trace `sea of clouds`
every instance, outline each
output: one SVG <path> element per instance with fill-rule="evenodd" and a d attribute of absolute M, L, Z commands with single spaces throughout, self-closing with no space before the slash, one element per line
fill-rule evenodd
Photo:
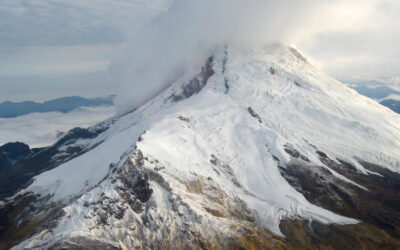
<path fill-rule="evenodd" d="M 54 112 L 42 113 L 34 113 L 21 116 L 14 118 L 0 118 L 0 146 L 8 142 L 14 142 L 18 141 L 26 143 L 32 148 L 49 146 L 56 142 L 64 133 L 75 127 L 87 127 L 98 123 L 113 116 L 115 112 L 114 107 L 99 106 L 101 107 L 83 107 L 67 113 Z"/>

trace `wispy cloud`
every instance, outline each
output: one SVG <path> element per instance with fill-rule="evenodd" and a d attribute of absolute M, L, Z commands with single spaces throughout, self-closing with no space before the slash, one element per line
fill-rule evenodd
<path fill-rule="evenodd" d="M 2 0 L 0 4 L 0 46 L 55 46 L 95 44 L 114 43 L 120 43 L 126 40 L 129 35 L 129 30 L 134 29 L 160 11 L 164 10 L 168 7 L 170 0 L 86 0 L 73 1 L 53 0 Z"/>
<path fill-rule="evenodd" d="M 120 107 L 126 107 L 138 105 L 155 93 L 166 84 L 174 72 L 181 72 L 182 68 L 197 64 L 203 60 L 215 46 L 225 43 L 248 47 L 262 46 L 270 42 L 280 41 L 297 47 L 315 59 L 318 65 L 334 76 L 343 79 L 398 75 L 400 67 L 400 51 L 397 46 L 400 42 L 400 20 L 398 16 L 400 9 L 400 2 L 392 0 L 356 0 L 352 1 L 342 0 L 333 1 L 327 0 L 301 0 L 297 1 L 283 0 L 191 0 L 175 0 L 168 11 L 162 13 L 136 33 L 129 47 L 112 65 L 111 70 L 120 84 L 116 87 L 121 93 L 117 101 Z"/>

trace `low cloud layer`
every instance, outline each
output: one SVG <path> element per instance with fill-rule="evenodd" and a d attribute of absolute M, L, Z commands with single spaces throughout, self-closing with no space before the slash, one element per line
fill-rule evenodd
<path fill-rule="evenodd" d="M 66 113 L 53 112 L 47 113 L 35 113 L 22 116 L 15 118 L 0 118 L 0 145 L 10 142 L 20 141 L 29 144 L 31 148 L 38 147 L 48 146 L 56 142 L 59 136 L 75 127 L 87 127 L 98 123 L 114 115 L 114 107 L 99 107 L 91 108 L 85 107 Z"/>
<path fill-rule="evenodd" d="M 367 77 L 362 68 L 368 69 L 374 75 L 394 75 L 400 61 L 397 57 L 388 55 L 399 52 L 395 48 L 400 40 L 395 31 L 399 30 L 398 20 L 394 18 L 397 12 L 392 9 L 400 10 L 399 5 L 393 0 L 356 0 L 352 1 L 304 0 L 297 1 L 283 0 L 191 0 L 175 0 L 167 12 L 162 13 L 137 32 L 127 49 L 111 64 L 111 71 L 116 80 L 118 93 L 117 104 L 120 111 L 125 111 L 142 103 L 167 85 L 179 74 L 198 68 L 215 47 L 227 43 L 234 46 L 254 47 L 277 41 L 295 46 L 315 59 L 316 64 L 329 73 L 342 79 L 353 77 Z M 384 36 L 374 41 L 374 33 Z M 386 48 L 379 47 L 381 41 Z"/>

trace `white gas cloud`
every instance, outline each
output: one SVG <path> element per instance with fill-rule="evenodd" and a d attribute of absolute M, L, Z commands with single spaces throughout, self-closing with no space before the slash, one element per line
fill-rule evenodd
<path fill-rule="evenodd" d="M 294 46 L 311 58 L 326 72 L 341 80 L 350 80 L 389 79 L 399 75 L 400 61 L 400 51 L 397 46 L 400 42 L 400 1 L 394 0 L 250 0 L 89 0 L 74 1 L 53 0 L 1 0 L 0 5 L 0 74 L 38 73 L 95 70 L 105 67 L 111 57 L 108 52 L 97 50 L 93 53 L 81 53 L 76 48 L 99 48 L 106 46 L 117 48 L 126 43 L 130 44 L 125 52 L 114 61 L 110 69 L 118 83 L 115 88 L 124 93 L 118 97 L 120 107 L 134 106 L 144 101 L 167 83 L 178 72 L 186 65 L 196 65 L 217 45 L 225 43 L 251 47 L 274 41 L 279 41 Z M 70 57 L 53 58 L 68 49 Z M 49 48 L 57 52 L 41 53 L 43 48 Z M 25 53 L 27 48 L 33 53 Z M 103 56 L 97 58 L 96 53 Z"/>
<path fill-rule="evenodd" d="M 111 73 L 115 76 L 119 93 L 116 103 L 121 111 L 125 111 L 142 103 L 168 84 L 176 75 L 184 70 L 189 71 L 199 68 L 215 47 L 227 43 L 236 46 L 257 46 L 274 41 L 286 41 L 291 36 L 288 27 L 302 21 L 302 17 L 310 15 L 311 5 L 318 1 L 311 1 L 295 2 L 287 0 L 273 0 L 269 1 L 261 0 L 190 0 L 176 0 L 167 12 L 161 14 L 139 30 L 134 37 L 132 42 L 122 55 L 115 60 L 111 66 Z"/>
<path fill-rule="evenodd" d="M 252 47 L 263 46 L 271 42 L 281 42 L 295 46 L 313 58 L 326 71 L 342 78 L 366 76 L 361 67 L 366 67 L 370 75 L 391 74 L 396 68 L 392 66 L 384 67 L 385 62 L 390 62 L 397 66 L 400 60 L 394 57 L 384 58 L 391 52 L 396 54 L 393 41 L 400 42 L 398 34 L 388 34 L 387 25 L 393 21 L 396 12 L 386 15 L 382 14 L 394 8 L 400 9 L 394 1 L 386 0 L 356 0 L 352 1 L 304 0 L 296 1 L 282 0 L 175 0 L 169 10 L 160 14 L 136 33 L 127 49 L 112 63 L 111 70 L 116 80 L 119 93 L 117 103 L 120 110 L 125 111 L 142 103 L 167 85 L 177 72 L 187 71 L 200 66 L 215 47 L 227 43 L 234 46 Z M 387 34 L 382 38 L 376 38 L 373 34 Z M 378 48 L 380 42 L 391 49 Z M 394 22 L 391 29 L 400 29 L 396 27 Z"/>

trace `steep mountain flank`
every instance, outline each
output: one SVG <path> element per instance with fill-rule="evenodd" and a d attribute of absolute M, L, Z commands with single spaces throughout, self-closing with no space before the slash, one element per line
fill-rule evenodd
<path fill-rule="evenodd" d="M 72 159 L 67 159 L 60 165 L 35 177 L 29 186 L 1 203 L 0 213 L 1 217 L 1 247 L 66 249 L 83 248 L 126 249 L 141 248 L 164 249 L 192 248 L 197 249 L 315 249 L 335 248 L 346 249 L 395 249 L 399 247 L 400 182 L 400 117 L 383 107 L 317 70 L 295 49 L 276 44 L 261 49 L 241 50 L 226 47 L 218 49 L 192 78 L 179 79 L 156 97 L 133 111 L 115 119 L 103 130 L 87 139 L 84 149 Z"/>

